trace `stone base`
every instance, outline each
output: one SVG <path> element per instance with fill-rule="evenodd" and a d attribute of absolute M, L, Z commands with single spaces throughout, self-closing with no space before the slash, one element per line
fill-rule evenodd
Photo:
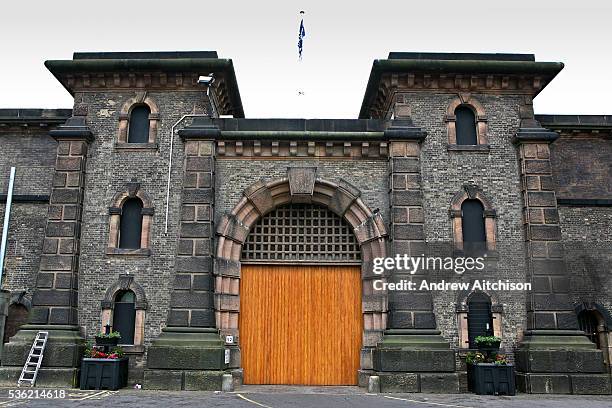
<path fill-rule="evenodd" d="M 143 388 L 157 390 L 169 390 L 204 391 L 221 391 L 222 387 L 222 379 L 224 371 L 179 370 L 168 370 L 146 369 L 144 373 L 144 383 Z"/>
<path fill-rule="evenodd" d="M 148 348 L 147 359 L 147 369 L 188 370 L 198 370 L 205 371 L 227 369 L 229 364 L 225 364 L 225 346 L 217 329 L 207 328 L 187 328 L 171 327 L 163 329 L 159 337 L 153 341 L 152 345 Z"/>
<path fill-rule="evenodd" d="M 437 330 L 386 330 L 383 338 L 377 345 L 373 353 L 373 366 L 375 372 L 455 372 L 455 353 L 450 346 Z"/>
<path fill-rule="evenodd" d="M 605 373 L 602 351 L 597 349 L 595 345 L 581 331 L 569 330 L 532 330 L 525 333 L 524 338 L 515 354 L 517 373 L 517 389 L 522 392 L 531 393 L 558 394 L 612 394 L 612 377 Z"/>
<path fill-rule="evenodd" d="M 452 394 L 459 393 L 459 375 L 456 373 L 402 373 L 378 372 L 381 393 L 437 393 Z"/>
<path fill-rule="evenodd" d="M 517 383 L 517 389 L 521 392 L 537 394 L 552 394 L 607 395 L 612 394 L 612 377 L 608 374 L 584 374 L 540 373 L 518 373 L 516 377 Z"/>
<path fill-rule="evenodd" d="M 42 386 L 46 385 L 58 387 L 74 387 L 78 385 L 78 371 L 80 367 L 82 355 L 85 346 L 85 342 L 80 333 L 78 326 L 47 325 L 24 325 L 19 331 L 4 347 L 4 355 L 0 369 L 0 376 L 3 381 L 11 382 L 11 385 L 16 385 L 20 373 L 30 351 L 34 339 L 38 331 L 49 331 L 48 340 L 44 351 L 42 364 L 36 384 Z M 17 376 L 12 383 L 13 373 L 17 371 Z"/>
<path fill-rule="evenodd" d="M 38 374 L 36 384 L 37 387 L 55 388 L 73 388 L 78 387 L 80 374 L 80 369 L 76 368 L 43 368 L 41 367 Z M 0 368 L 0 387 L 16 387 L 23 367 L 12 367 L 4 366 Z"/>
<path fill-rule="evenodd" d="M 225 363 L 225 346 L 217 329 L 209 328 L 196 328 L 168 327 L 163 329 L 160 335 L 148 349 L 147 358 L 147 367 L 144 372 L 144 382 L 143 387 L 147 389 L 174 390 L 222 390 L 222 377 L 229 365 Z"/>

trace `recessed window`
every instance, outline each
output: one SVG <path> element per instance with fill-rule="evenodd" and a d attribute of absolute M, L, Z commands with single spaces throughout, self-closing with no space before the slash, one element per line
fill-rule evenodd
<path fill-rule="evenodd" d="M 493 324 L 493 318 L 491 308 L 491 301 L 484 293 L 473 293 L 468 300 L 468 313 L 467 317 L 468 323 L 468 330 L 469 348 L 476 348 L 475 338 L 479 336 L 489 336 L 494 335 Z"/>
<path fill-rule="evenodd" d="M 486 235 L 484 213 L 484 208 L 482 204 L 479 200 L 471 199 L 463 201 L 461 208 L 463 242 L 463 246 L 466 253 L 473 254 L 483 253 L 486 249 Z"/>
<path fill-rule="evenodd" d="M 151 111 L 148 105 L 136 105 L 131 111 L 129 119 L 129 127 L 127 141 L 129 143 L 149 143 L 149 126 L 150 128 L 149 117 Z"/>
<path fill-rule="evenodd" d="M 142 212 L 143 204 L 141 200 L 137 198 L 132 198 L 125 201 L 122 208 L 120 222 L 119 244 L 119 248 L 132 249 L 137 249 L 141 248 L 142 221 L 143 219 Z"/>
<path fill-rule="evenodd" d="M 455 109 L 456 125 L 456 141 L 458 145 L 477 145 L 478 141 L 476 127 L 476 119 L 473 110 L 466 106 L 460 106 Z"/>
<path fill-rule="evenodd" d="M 135 322 L 136 317 L 135 300 L 135 295 L 133 291 L 129 290 L 117 292 L 113 307 L 113 331 L 118 331 L 121 335 L 120 344 L 130 345 L 134 344 Z"/>
<path fill-rule="evenodd" d="M 598 330 L 599 323 L 598 321 L 598 317 L 594 311 L 588 310 L 582 310 L 578 315 L 578 319 L 580 330 L 584 331 L 587 337 L 594 343 L 595 343 L 598 349 L 601 348 Z"/>

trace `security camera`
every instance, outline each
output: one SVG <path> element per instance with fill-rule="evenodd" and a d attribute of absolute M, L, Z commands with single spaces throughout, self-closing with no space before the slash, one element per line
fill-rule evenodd
<path fill-rule="evenodd" d="M 212 85 L 215 79 L 213 74 L 210 74 L 206 76 L 201 75 L 198 79 L 198 84 L 208 85 L 208 86 Z"/>

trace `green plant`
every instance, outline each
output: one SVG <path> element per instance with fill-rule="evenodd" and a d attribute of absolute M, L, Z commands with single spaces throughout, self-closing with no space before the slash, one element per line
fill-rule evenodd
<path fill-rule="evenodd" d="M 496 343 L 498 344 L 501 342 L 501 338 L 500 338 L 496 336 L 478 336 L 475 338 L 475 342 L 477 346 L 490 346 Z"/>
<path fill-rule="evenodd" d="M 97 358 L 116 359 L 124 357 L 124 352 L 122 348 L 118 346 L 113 348 L 110 352 L 107 353 L 99 349 L 88 343 L 85 349 L 84 353 L 84 357 L 89 358 Z"/>
<path fill-rule="evenodd" d="M 474 364 L 481 363 L 485 362 L 486 358 L 485 358 L 484 354 L 483 354 L 479 352 L 468 352 L 466 355 L 466 363 L 469 364 Z"/>
<path fill-rule="evenodd" d="M 105 338 L 121 338 L 120 332 L 116 331 L 111 331 L 107 334 L 103 332 L 99 332 L 96 336 L 96 337 Z"/>
<path fill-rule="evenodd" d="M 493 360 L 494 364 L 499 365 L 507 365 L 509 362 L 505 354 L 497 354 L 494 361 Z"/>

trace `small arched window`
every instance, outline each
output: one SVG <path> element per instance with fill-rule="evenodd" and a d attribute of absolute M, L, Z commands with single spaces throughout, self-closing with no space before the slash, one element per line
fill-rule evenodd
<path fill-rule="evenodd" d="M 578 315 L 578 319 L 580 330 L 584 331 L 586 335 L 592 342 L 596 344 L 597 348 L 601 348 L 598 328 L 599 322 L 597 312 L 590 310 L 582 310 Z"/>
<path fill-rule="evenodd" d="M 128 290 L 118 292 L 115 298 L 113 308 L 113 331 L 118 331 L 121 335 L 120 344 L 130 345 L 134 344 L 135 322 L 136 313 L 135 304 L 135 295 L 133 291 Z"/>
<path fill-rule="evenodd" d="M 468 324 L 468 332 L 469 348 L 476 348 L 475 338 L 479 336 L 487 336 L 494 335 L 493 324 L 493 318 L 491 308 L 491 301 L 484 293 L 473 293 L 468 300 L 468 312 L 467 316 Z"/>
<path fill-rule="evenodd" d="M 473 110 L 467 106 L 463 105 L 459 105 L 455 110 L 456 124 L 455 122 L 456 130 L 456 143 L 459 145 L 478 145 L 478 140 L 476 126 L 476 118 Z"/>
<path fill-rule="evenodd" d="M 14 303 L 9 306 L 8 310 L 8 314 L 6 318 L 5 329 L 4 334 L 3 343 L 7 343 L 11 337 L 12 337 L 18 332 L 22 325 L 26 324 L 28 320 L 28 309 L 23 305 Z"/>
<path fill-rule="evenodd" d="M 481 202 L 475 199 L 468 199 L 462 203 L 461 208 L 463 243 L 464 252 L 472 254 L 484 252 L 487 248 L 486 243 L 487 239 L 486 235 L 484 213 L 484 208 Z"/>
<path fill-rule="evenodd" d="M 151 113 L 150 109 L 146 104 L 134 106 L 129 117 L 129 126 L 127 140 L 128 143 L 149 143 L 149 129 L 150 125 L 149 120 L 149 116 Z"/>
<path fill-rule="evenodd" d="M 123 204 L 121 212 L 119 239 L 119 248 L 132 249 L 137 249 L 141 248 L 141 241 L 143 218 L 142 212 L 143 204 L 139 198 L 130 198 Z"/>

